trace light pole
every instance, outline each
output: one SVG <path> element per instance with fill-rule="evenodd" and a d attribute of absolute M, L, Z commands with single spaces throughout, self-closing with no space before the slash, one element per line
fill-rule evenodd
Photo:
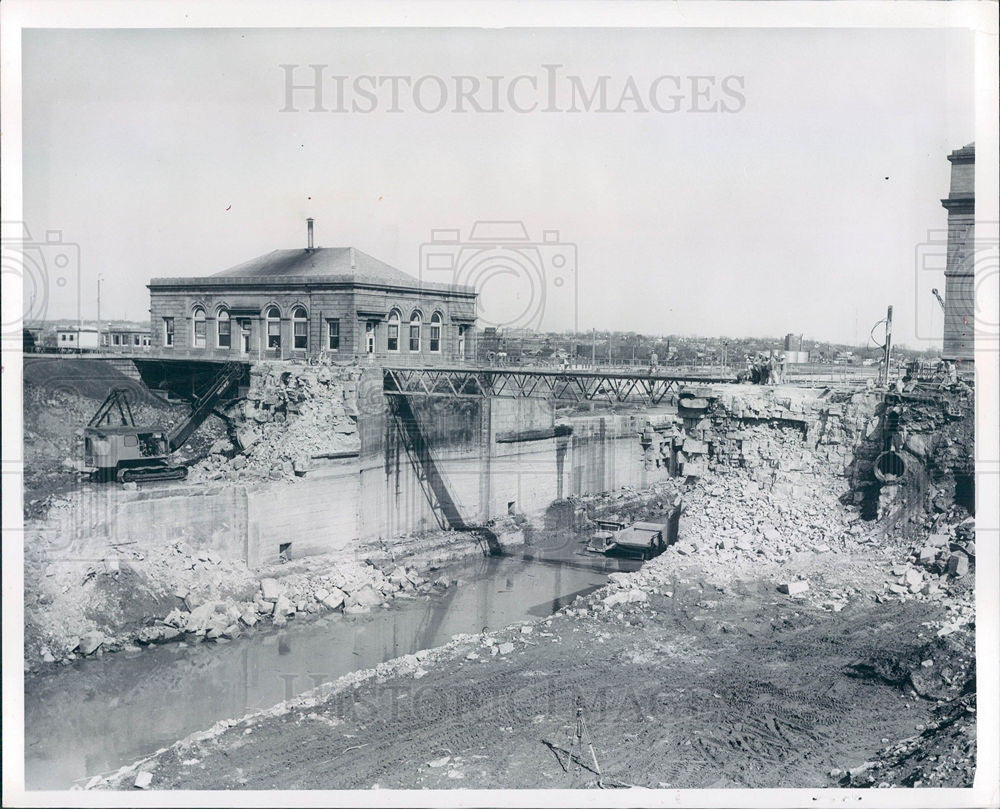
<path fill-rule="evenodd" d="M 101 306 L 101 285 L 103 276 L 100 272 L 97 277 L 97 325 L 99 346 L 101 345 L 102 335 Z"/>

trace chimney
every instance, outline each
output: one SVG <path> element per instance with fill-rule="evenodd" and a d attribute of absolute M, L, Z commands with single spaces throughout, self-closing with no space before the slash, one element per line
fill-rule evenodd
<path fill-rule="evenodd" d="M 308 245 L 307 249 L 311 250 L 314 248 L 313 229 L 313 218 L 307 218 Z"/>

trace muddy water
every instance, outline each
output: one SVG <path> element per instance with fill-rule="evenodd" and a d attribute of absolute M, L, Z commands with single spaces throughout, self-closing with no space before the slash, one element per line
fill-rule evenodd
<path fill-rule="evenodd" d="M 492 557 L 438 571 L 438 578 L 458 579 L 438 594 L 394 601 L 390 607 L 359 615 L 332 614 L 316 620 L 293 622 L 283 630 L 266 629 L 226 644 L 169 645 L 84 661 L 28 681 L 25 695 L 26 783 L 29 789 L 63 789 L 124 765 L 218 721 L 268 707 L 346 673 L 446 642 L 451 636 L 551 614 L 572 599 L 603 584 L 611 571 L 637 569 L 639 562 L 598 557 L 583 552 L 583 544 L 575 540 L 564 547 L 533 547 L 505 557 Z"/>

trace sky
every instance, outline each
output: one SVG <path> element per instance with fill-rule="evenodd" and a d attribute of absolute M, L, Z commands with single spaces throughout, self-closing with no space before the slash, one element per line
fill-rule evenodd
<path fill-rule="evenodd" d="M 24 222 L 36 244 L 59 230 L 64 246 L 41 245 L 34 315 L 74 317 L 78 291 L 84 319 L 97 317 L 97 276 L 102 277 L 102 317 L 146 319 L 150 277 L 208 275 L 276 248 L 305 247 L 305 217 L 314 217 L 317 246 L 353 246 L 415 276 L 479 284 L 487 324 L 729 336 L 803 335 L 808 339 L 860 342 L 894 304 L 895 340 L 925 348 L 939 341 L 942 317 L 929 290 L 942 287 L 940 233 L 945 226 L 951 151 L 973 140 L 972 37 L 956 30 L 738 29 L 471 29 L 29 30 L 23 36 Z M 475 222 L 521 222 L 514 242 L 471 240 Z M 317 64 L 324 97 L 309 89 L 287 92 L 286 81 L 308 86 L 315 74 Z M 52 262 L 59 251 L 70 257 L 56 284 Z M 447 245 L 433 244 L 434 230 L 459 230 Z M 480 89 L 462 100 L 455 91 L 460 83 Z M 604 81 L 606 100 L 588 98 Z"/>

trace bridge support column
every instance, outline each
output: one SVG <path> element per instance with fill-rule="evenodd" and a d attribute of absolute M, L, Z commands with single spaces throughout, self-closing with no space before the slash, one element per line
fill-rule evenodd
<path fill-rule="evenodd" d="M 479 521 L 486 522 L 490 517 L 490 507 L 492 496 L 492 483 L 491 466 L 494 441 L 492 421 L 492 397 L 483 397 L 481 401 L 480 414 L 480 433 L 479 496 Z"/>

